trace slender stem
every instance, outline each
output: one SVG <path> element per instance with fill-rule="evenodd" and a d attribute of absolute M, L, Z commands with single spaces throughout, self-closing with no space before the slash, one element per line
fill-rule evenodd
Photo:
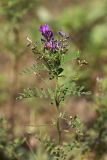
<path fill-rule="evenodd" d="M 57 121 L 57 125 L 58 137 L 58 143 L 60 146 L 61 142 L 61 131 L 60 122 L 60 118 L 58 116 Z"/>
<path fill-rule="evenodd" d="M 32 148 L 27 139 L 25 140 L 28 147 L 32 154 L 32 158 L 34 158 L 34 160 L 36 159 L 35 153 L 34 152 Z"/>
<path fill-rule="evenodd" d="M 58 114 L 59 112 L 59 104 L 57 90 L 58 92 L 58 77 L 56 75 L 56 82 L 55 95 L 55 101 Z"/>
<path fill-rule="evenodd" d="M 56 126 L 58 134 L 58 143 L 60 146 L 61 142 L 61 133 L 60 120 L 59 113 L 60 115 L 60 110 L 59 106 L 60 104 L 58 100 L 58 94 L 57 96 L 58 86 L 58 77 L 56 75 L 56 83 L 55 96 L 55 100 L 57 111 L 57 115 L 58 113 L 57 117 L 57 121 Z"/>

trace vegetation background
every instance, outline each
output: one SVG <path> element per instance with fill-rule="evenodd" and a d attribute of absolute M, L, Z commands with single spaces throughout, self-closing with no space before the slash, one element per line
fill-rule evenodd
<path fill-rule="evenodd" d="M 95 109 L 96 107 L 100 108 L 107 105 L 106 93 L 107 85 L 107 0 L 56 0 L 58 1 L 52 0 L 0 0 L 0 116 L 6 118 L 8 122 L 8 133 L 20 137 L 22 137 L 27 134 L 35 131 L 35 128 L 40 128 L 38 126 L 42 124 L 47 124 L 51 122 L 51 117 L 54 115 L 55 111 L 51 105 L 49 105 L 49 100 L 33 98 L 22 100 L 24 101 L 16 101 L 17 94 L 21 92 L 23 88 L 26 88 L 30 86 L 34 86 L 45 87 L 39 76 L 34 74 L 30 75 L 26 75 L 20 74 L 23 68 L 31 66 L 35 60 L 31 52 L 27 46 L 27 36 L 31 38 L 35 43 L 40 36 L 38 29 L 41 24 L 49 24 L 54 31 L 61 30 L 68 33 L 70 36 L 70 42 L 73 48 L 80 50 L 82 59 L 84 59 L 88 62 L 87 66 L 82 66 L 79 73 L 80 79 L 78 82 L 79 84 L 83 84 L 88 90 L 92 92 L 91 96 L 84 97 L 75 98 L 77 97 L 70 97 L 66 103 L 65 108 L 66 112 L 72 115 L 78 114 L 86 126 L 90 128 L 92 124 L 96 117 L 96 113 Z M 31 135 L 29 138 L 29 143 L 32 148 L 38 145 L 38 142 L 33 139 L 35 138 Z M 50 126 L 47 131 L 52 137 L 56 137 L 56 133 Z M 45 160 L 45 155 L 41 155 L 41 149 L 38 152 L 38 160 Z M 67 74 L 76 72 L 72 69 L 71 64 L 69 64 Z M 41 127 L 44 134 L 47 130 L 47 127 Z M 102 98 L 100 97 L 104 95 L 100 102 L 98 101 L 96 97 Z M 100 81 L 102 81 L 102 85 L 98 86 Z M 47 77 L 43 74 L 44 79 Z M 105 152 L 107 155 L 107 150 Z"/>

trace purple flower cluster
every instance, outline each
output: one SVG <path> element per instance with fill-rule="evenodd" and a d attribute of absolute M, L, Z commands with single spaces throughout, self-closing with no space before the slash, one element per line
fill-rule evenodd
<path fill-rule="evenodd" d="M 42 41 L 43 43 L 44 41 L 44 49 L 55 51 L 56 47 L 57 47 L 57 43 L 54 41 L 53 32 L 50 30 L 48 25 L 46 24 L 41 26 L 40 27 L 39 31 L 40 31 L 42 35 L 45 39 L 41 39 Z"/>
<path fill-rule="evenodd" d="M 39 30 L 44 38 L 45 39 L 41 39 L 41 40 L 44 44 L 44 49 L 49 50 L 54 52 L 60 50 L 64 50 L 62 49 L 66 48 L 66 45 L 65 45 L 63 40 L 61 39 L 60 41 L 54 40 L 54 37 L 53 32 L 52 32 L 47 24 L 43 25 L 41 25 L 39 29 Z M 65 40 L 67 39 L 66 34 L 60 31 L 57 33 L 62 37 L 66 37 Z"/>

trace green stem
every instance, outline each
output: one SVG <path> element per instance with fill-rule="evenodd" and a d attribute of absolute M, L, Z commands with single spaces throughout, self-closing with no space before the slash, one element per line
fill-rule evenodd
<path fill-rule="evenodd" d="M 56 83 L 55 96 L 55 100 L 57 111 L 57 121 L 56 126 L 58 134 L 58 143 L 60 146 L 61 142 L 61 133 L 60 120 L 60 116 L 59 118 L 60 111 L 59 104 L 60 104 L 58 100 L 57 89 L 58 91 L 58 77 L 56 77 Z"/>
<path fill-rule="evenodd" d="M 60 118 L 58 116 L 57 121 L 57 125 L 58 137 L 58 143 L 60 146 L 61 142 L 61 131 L 60 122 Z"/>
<path fill-rule="evenodd" d="M 58 90 L 58 77 L 56 75 L 56 82 L 55 95 L 55 102 L 58 113 L 59 111 L 59 104 L 57 92 Z"/>

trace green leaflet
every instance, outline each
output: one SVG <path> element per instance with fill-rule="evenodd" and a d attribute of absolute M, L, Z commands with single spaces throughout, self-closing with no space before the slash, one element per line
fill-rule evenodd
<path fill-rule="evenodd" d="M 39 65 L 37 64 L 33 64 L 31 67 L 23 69 L 20 73 L 20 74 L 24 74 L 28 75 L 31 74 L 42 71 L 47 70 L 46 66 L 43 64 Z"/>
<path fill-rule="evenodd" d="M 25 89 L 24 89 L 22 93 L 19 93 L 19 96 L 15 99 L 20 100 L 21 100 L 25 98 L 39 97 L 40 98 L 46 98 L 51 97 L 49 98 L 53 99 L 53 91 L 50 89 L 46 90 L 46 91 L 42 89 L 34 88 L 27 88 Z"/>

